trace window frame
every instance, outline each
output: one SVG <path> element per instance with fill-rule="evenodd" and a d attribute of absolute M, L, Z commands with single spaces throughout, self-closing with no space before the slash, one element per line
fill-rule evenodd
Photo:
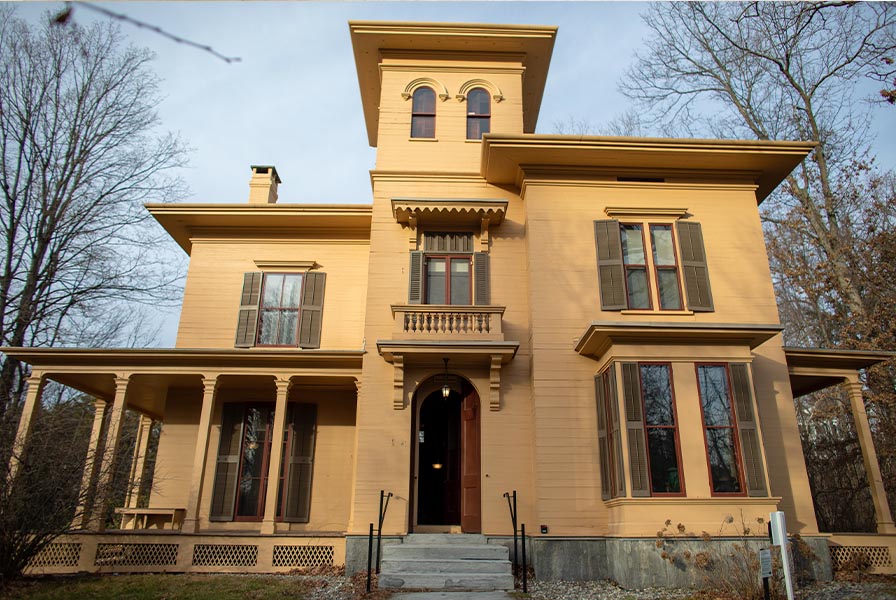
<path fill-rule="evenodd" d="M 424 305 L 439 306 L 472 306 L 474 289 L 473 283 L 473 258 L 472 254 L 462 253 L 430 253 L 424 252 L 423 263 L 423 274 L 424 288 L 423 293 Z M 468 274 L 468 295 L 470 302 L 466 304 L 453 304 L 451 301 L 451 261 L 466 261 L 469 267 Z M 432 259 L 440 259 L 445 260 L 445 298 L 446 302 L 437 304 L 429 302 L 430 285 L 428 285 L 429 277 L 429 264 Z"/>
<path fill-rule="evenodd" d="M 682 282 L 682 271 L 680 267 L 679 250 L 679 243 L 676 233 L 676 229 L 672 223 L 647 222 L 647 227 L 649 231 L 650 239 L 650 258 L 653 265 L 654 280 L 656 287 L 657 305 L 657 309 L 661 311 L 680 311 L 685 309 L 685 305 Z M 671 235 L 672 243 L 672 254 L 675 262 L 673 266 L 666 265 L 662 266 L 657 265 L 655 256 L 656 252 L 654 241 L 653 232 L 653 227 L 668 227 Z M 663 308 L 660 282 L 659 275 L 659 270 L 674 271 L 676 284 L 678 289 L 678 294 L 679 304 L 678 308 Z"/>
<path fill-rule="evenodd" d="M 686 490 L 681 451 L 679 424 L 672 363 L 660 361 L 637 362 L 638 368 L 638 376 L 642 408 L 643 422 L 648 473 L 648 479 L 650 483 L 650 497 L 686 497 Z M 649 435 L 649 429 L 672 429 L 679 482 L 679 492 L 654 492 L 653 483 Z M 646 398 L 641 366 L 663 366 L 667 368 L 668 378 L 671 396 L 671 405 L 673 425 L 649 425 L 647 418 L 647 411 Z"/>
<path fill-rule="evenodd" d="M 619 221 L 620 235 L 620 241 L 622 245 L 622 262 L 624 277 L 624 281 L 626 292 L 626 302 L 628 310 L 636 310 L 653 311 L 653 295 L 650 280 L 650 265 L 648 262 L 648 255 L 646 241 L 645 223 L 639 222 L 625 222 Z M 643 269 L 645 281 L 647 286 L 647 293 L 648 307 L 631 307 L 631 295 L 628 274 L 630 269 Z M 625 227 L 639 227 L 641 235 L 641 247 L 645 263 L 627 263 L 626 258 L 625 245 L 623 232 Z"/>
<path fill-rule="evenodd" d="M 475 87 L 466 92 L 466 98 L 468 110 L 466 112 L 466 140 L 473 141 L 481 141 L 483 135 L 491 132 L 490 128 L 491 110 L 492 100 L 490 92 L 486 89 L 482 87 Z M 470 110 L 470 96 L 475 92 L 482 92 L 488 101 L 488 113 L 483 113 L 474 112 Z M 481 126 L 478 127 L 479 137 L 470 137 L 470 125 L 472 122 L 481 123 L 486 122 L 488 131 L 483 131 Z"/>
<path fill-rule="evenodd" d="M 244 402 L 243 406 L 242 429 L 236 482 L 237 490 L 235 497 L 233 509 L 233 522 L 262 522 L 264 515 L 267 486 L 269 478 L 270 462 L 273 438 L 275 404 L 270 402 Z M 248 411 L 254 408 L 264 408 L 269 409 L 263 443 L 262 464 L 261 471 L 262 475 L 259 479 L 259 490 L 255 515 L 239 515 L 241 504 L 239 491 L 243 481 L 243 466 L 244 462 Z M 282 515 L 277 514 L 274 519 L 282 521 Z"/>
<path fill-rule="evenodd" d="M 748 497 L 748 491 L 745 479 L 745 471 L 741 448 L 738 421 L 734 404 L 733 386 L 729 364 L 724 362 L 694 362 L 699 405 L 701 414 L 701 422 L 705 452 L 704 457 L 706 462 L 711 496 L 716 497 Z M 706 433 L 707 429 L 731 429 L 732 435 L 732 443 L 738 484 L 740 488 L 740 492 L 715 492 L 709 452 L 709 444 Z M 730 426 L 707 426 L 703 400 L 703 392 L 700 382 L 700 367 L 720 367 L 724 368 L 727 391 L 729 402 Z"/>
<path fill-rule="evenodd" d="M 258 312 L 256 319 L 256 331 L 254 347 L 277 348 L 296 348 L 300 347 L 299 340 L 299 328 L 301 323 L 302 301 L 304 296 L 306 279 L 306 272 L 281 272 L 262 272 L 262 280 L 259 293 Z M 265 308 L 264 303 L 265 291 L 267 282 L 270 275 L 296 276 L 301 277 L 301 284 L 299 290 L 299 300 L 298 305 L 295 309 L 296 317 L 295 344 L 266 344 L 261 342 L 263 316 L 264 310 L 278 310 L 280 313 L 285 312 L 292 312 L 293 308 L 283 308 L 282 303 L 282 289 L 280 300 L 281 304 L 275 308 Z M 278 317 L 278 327 L 277 332 L 279 335 L 280 329 L 280 320 Z"/>
<path fill-rule="evenodd" d="M 411 97 L 411 116 L 410 139 L 436 139 L 436 104 L 437 94 L 433 88 L 425 85 L 416 88 Z M 417 111 L 415 107 L 418 94 L 428 90 L 432 95 L 432 112 Z M 414 135 L 415 131 L 415 123 L 417 119 L 431 119 L 432 125 L 432 135 Z"/>

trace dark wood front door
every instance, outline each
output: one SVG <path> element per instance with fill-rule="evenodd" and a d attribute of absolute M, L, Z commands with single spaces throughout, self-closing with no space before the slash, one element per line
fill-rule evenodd
<path fill-rule="evenodd" d="M 461 485 L 462 489 L 461 504 L 461 528 L 466 533 L 481 533 L 481 484 L 480 473 L 481 469 L 480 434 L 480 408 L 479 397 L 475 390 L 470 390 L 463 399 L 461 421 L 462 452 Z"/>

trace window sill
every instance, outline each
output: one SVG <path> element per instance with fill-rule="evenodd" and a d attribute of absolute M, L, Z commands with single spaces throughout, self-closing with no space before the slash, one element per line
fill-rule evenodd
<path fill-rule="evenodd" d="M 438 142 L 438 138 L 421 138 L 412 137 L 408 138 L 410 142 Z"/>
<path fill-rule="evenodd" d="M 481 144 L 482 141 L 481 138 L 479 139 L 465 139 L 465 142 L 468 143 L 472 143 Z"/>
<path fill-rule="evenodd" d="M 620 314 L 631 315 L 646 315 L 655 316 L 659 315 L 678 316 L 693 316 L 695 311 L 685 310 L 658 310 L 636 309 L 623 309 Z"/>

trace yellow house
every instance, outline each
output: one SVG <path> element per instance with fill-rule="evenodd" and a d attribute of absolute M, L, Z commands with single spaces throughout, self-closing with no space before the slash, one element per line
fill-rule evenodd
<path fill-rule="evenodd" d="M 350 28 L 369 142 L 378 150 L 370 205 L 278 204 L 280 178 L 274 166 L 252 166 L 248 204 L 147 205 L 148 210 L 190 257 L 176 348 L 140 350 L 7 348 L 2 350 L 33 366 L 17 443 L 24 449 L 46 379 L 56 380 L 97 398 L 92 446 L 116 447 L 125 409 L 141 414 L 141 436 L 132 471 L 139 481 L 151 422 L 162 423 L 152 491 L 110 508 L 102 486 L 111 455 L 90 452 L 83 477 L 85 489 L 98 488 L 69 535 L 48 547 L 32 564 L 32 572 L 111 571 L 284 571 L 301 566 L 344 563 L 350 572 L 366 569 L 369 530 L 380 525 L 381 491 L 390 496 L 381 529 L 388 548 L 426 541 L 504 547 L 514 534 L 505 493 L 516 491 L 518 521 L 525 524 L 528 555 L 540 578 L 613 578 L 626 586 L 681 584 L 683 575 L 660 558 L 654 536 L 668 518 L 692 531 L 716 533 L 727 517 L 752 521 L 779 509 L 819 556 L 816 576 L 830 576 L 829 543 L 836 562 L 861 545 L 896 552 L 896 537 L 865 415 L 858 372 L 891 354 L 785 348 L 757 205 L 813 150 L 813 143 L 534 135 L 556 31 L 554 27 L 352 21 Z M 878 536 L 833 537 L 818 531 L 792 397 L 843 382 L 849 388 L 876 509 Z M 114 507 L 122 515 L 122 530 L 103 531 L 104 516 Z M 390 574 L 391 562 L 383 571 L 398 586 L 421 580 Z"/>

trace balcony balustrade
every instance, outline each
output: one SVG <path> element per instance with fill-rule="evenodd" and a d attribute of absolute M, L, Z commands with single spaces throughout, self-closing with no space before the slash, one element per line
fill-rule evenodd
<path fill-rule="evenodd" d="M 392 305 L 392 310 L 395 322 L 393 340 L 438 340 L 479 341 L 503 341 L 502 320 L 505 306 L 462 306 L 440 305 Z"/>

